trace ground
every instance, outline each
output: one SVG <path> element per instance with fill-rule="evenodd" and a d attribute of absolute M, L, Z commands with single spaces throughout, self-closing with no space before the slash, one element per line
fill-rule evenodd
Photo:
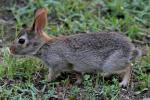
<path fill-rule="evenodd" d="M 147 55 L 143 57 L 132 63 L 132 76 L 130 84 L 127 88 L 120 88 L 119 83 L 120 79 L 116 74 L 108 78 L 104 78 L 98 74 L 85 74 L 81 85 L 77 85 L 74 83 L 76 79 L 74 77 L 76 73 L 62 73 L 60 77 L 55 80 L 51 82 L 47 82 L 47 68 L 42 62 L 37 59 L 28 57 L 15 57 L 10 54 L 8 48 L 11 43 L 22 28 L 27 26 L 31 26 L 35 9 L 42 7 L 47 7 L 49 12 L 48 15 L 48 24 L 45 29 L 48 34 L 57 36 L 60 35 L 64 35 L 75 34 L 81 32 L 93 32 L 112 31 L 116 31 L 121 33 L 129 37 L 133 42 L 137 46 L 141 48 L 145 47 L 149 48 L 150 40 L 150 1 L 148 0 L 36 0 L 0 0 L 0 99 L 40 99 L 45 99 L 60 100 L 68 98 L 70 100 L 110 100 L 108 99 L 117 100 L 139 100 L 144 99 L 149 100 L 150 98 L 150 51 L 148 51 Z"/>

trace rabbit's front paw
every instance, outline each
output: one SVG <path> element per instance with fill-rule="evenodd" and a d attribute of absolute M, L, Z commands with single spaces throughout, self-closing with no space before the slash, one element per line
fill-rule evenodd
<path fill-rule="evenodd" d="M 52 74 L 50 72 L 48 75 L 48 81 L 52 81 L 53 79 Z"/>
<path fill-rule="evenodd" d="M 52 81 L 56 79 L 60 74 L 60 73 L 55 71 L 51 68 L 49 68 L 48 81 Z"/>
<path fill-rule="evenodd" d="M 54 73 L 52 69 L 53 68 L 49 68 L 48 79 L 48 81 L 52 81 L 54 78 Z"/>

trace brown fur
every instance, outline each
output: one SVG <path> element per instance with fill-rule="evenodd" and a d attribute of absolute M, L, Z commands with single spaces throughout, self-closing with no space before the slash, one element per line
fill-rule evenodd
<path fill-rule="evenodd" d="M 48 35 L 44 32 L 43 31 L 40 35 L 43 40 L 44 42 L 45 40 L 45 43 L 54 41 L 55 39 L 55 37 L 54 36 L 50 36 Z"/>

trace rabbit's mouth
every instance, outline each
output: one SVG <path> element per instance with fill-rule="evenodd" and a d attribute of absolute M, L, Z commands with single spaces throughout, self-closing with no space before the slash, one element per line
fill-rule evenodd
<path fill-rule="evenodd" d="M 17 46 L 15 45 L 11 45 L 9 48 L 10 53 L 14 55 L 18 55 L 19 51 L 18 53 Z"/>

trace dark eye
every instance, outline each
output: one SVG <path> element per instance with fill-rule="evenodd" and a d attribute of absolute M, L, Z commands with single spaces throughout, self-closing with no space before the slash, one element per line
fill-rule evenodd
<path fill-rule="evenodd" d="M 18 43 L 23 44 L 25 43 L 25 39 L 21 39 L 23 38 L 19 39 Z"/>

